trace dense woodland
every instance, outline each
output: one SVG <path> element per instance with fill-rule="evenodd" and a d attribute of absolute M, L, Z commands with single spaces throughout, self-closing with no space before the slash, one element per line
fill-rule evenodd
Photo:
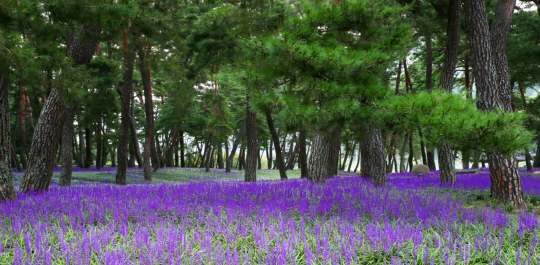
<path fill-rule="evenodd" d="M 392 0 L 276 1 L 86 0 L 7 0 L 0 3 L 0 199 L 15 199 L 12 168 L 25 169 L 24 178 L 19 188 L 23 192 L 48 190 L 54 167 L 61 165 L 60 186 L 70 186 L 73 165 L 84 168 L 110 166 L 117 167 L 116 184 L 126 185 L 126 167 L 143 167 L 145 180 L 152 181 L 152 173 L 165 167 L 232 168 L 245 169 L 245 181 L 255 182 L 258 168 L 278 169 L 281 179 L 287 179 L 287 169 L 299 168 L 308 181 L 323 183 L 327 177 L 337 175 L 338 170 L 357 171 L 378 186 L 385 186 L 387 173 L 408 171 L 418 163 L 440 170 L 440 182 L 454 184 L 456 180 L 455 160 L 460 158 L 465 169 L 489 165 L 492 197 L 519 206 L 524 204 L 516 155 L 525 155 L 528 169 L 540 166 L 540 157 L 531 158 L 530 152 L 538 154 L 540 126 L 539 98 L 525 93 L 536 89 L 540 80 L 540 13 L 536 11 L 537 2 L 506 0 Z"/>

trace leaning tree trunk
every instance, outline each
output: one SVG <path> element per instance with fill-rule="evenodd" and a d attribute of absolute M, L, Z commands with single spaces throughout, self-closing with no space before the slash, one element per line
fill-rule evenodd
<path fill-rule="evenodd" d="M 258 152 L 257 129 L 256 118 L 256 114 L 250 109 L 249 102 L 249 95 L 246 105 L 246 131 L 247 149 L 247 153 L 245 169 L 245 182 L 256 182 L 256 172 Z"/>
<path fill-rule="evenodd" d="M 279 170 L 281 179 L 288 179 L 287 177 L 286 170 L 281 150 L 282 150 L 279 144 L 279 137 L 275 129 L 274 123 L 270 113 L 271 112 L 267 111 L 266 114 L 267 123 L 272 137 L 272 141 L 274 142 L 274 146 L 276 154 L 276 163 L 277 167 Z"/>
<path fill-rule="evenodd" d="M 60 93 L 55 87 L 49 95 L 38 121 L 28 161 L 28 166 L 25 172 L 24 178 L 21 184 L 21 191 L 26 192 L 33 190 L 37 191 L 48 189 L 56 161 L 56 156 L 58 144 L 60 137 L 60 131 L 63 127 L 64 122 L 69 111 L 65 104 L 61 98 Z"/>
<path fill-rule="evenodd" d="M 315 181 L 320 183 L 324 183 L 328 175 L 329 163 L 331 147 L 327 135 L 318 129 L 314 134 L 311 154 L 308 167 L 309 167 L 307 179 L 310 181 Z M 276 146 L 276 150 L 278 149 Z"/>
<path fill-rule="evenodd" d="M 375 186 L 384 186 L 386 182 L 386 166 L 384 145 L 382 131 L 380 127 L 375 124 L 368 124 L 364 126 L 364 132 L 365 138 L 362 145 L 361 174 L 362 177 L 371 179 Z"/>
<path fill-rule="evenodd" d="M 506 54 L 506 43 L 515 5 L 515 0 L 499 0 L 493 23 L 491 35 L 489 29 L 485 1 L 479 0 L 470 0 L 465 2 L 467 24 L 469 29 L 468 39 L 470 44 L 473 72 L 475 77 L 478 94 L 477 108 L 487 112 L 498 109 L 509 112 L 511 108 L 511 91 L 509 85 L 508 64 Z M 497 154 L 491 154 L 486 157 L 489 163 L 491 186 L 491 193 L 492 197 L 502 203 L 509 203 L 520 208 L 525 205 L 523 198 L 521 181 L 518 171 L 516 157 L 507 157 Z"/>
<path fill-rule="evenodd" d="M 116 176 L 116 184 L 121 185 L 126 185 L 127 183 L 126 173 L 127 169 L 128 145 L 129 129 L 132 122 L 130 113 L 133 79 L 134 61 L 135 57 L 132 49 L 129 49 L 127 31 L 122 31 L 123 42 L 124 64 L 124 70 L 121 103 L 121 121 L 117 145 L 117 150 L 118 164 Z M 137 134 L 132 126 L 133 134 Z M 139 166 L 141 165 L 141 161 L 139 161 Z"/>
<path fill-rule="evenodd" d="M 0 75 L 0 147 L 0 202 L 8 200 L 14 200 L 16 197 L 11 166 L 11 134 L 10 123 L 9 100 L 9 89 L 8 74 L 5 72 Z"/>
<path fill-rule="evenodd" d="M 31 190 L 43 190 L 48 189 L 55 163 L 55 157 L 56 151 L 64 121 L 67 118 L 66 111 L 68 107 L 65 101 L 61 97 L 61 92 L 59 87 L 53 87 L 43 108 L 37 124 L 36 124 L 27 167 L 21 187 L 22 192 L 27 192 Z M 75 66 L 86 65 L 90 62 L 96 50 L 99 39 L 101 28 L 91 24 L 87 24 L 78 32 L 73 32 L 67 35 L 67 57 L 71 58 Z"/>
<path fill-rule="evenodd" d="M 450 0 L 449 5 L 449 14 L 447 26 L 447 36 L 443 67 L 441 74 L 441 77 L 439 85 L 442 90 L 452 93 L 453 84 L 453 80 L 455 72 L 455 68 L 458 60 L 459 47 L 461 27 L 460 22 L 461 4 L 461 0 Z M 453 186 L 455 182 L 455 162 L 450 160 L 450 159 L 454 160 L 453 147 L 445 143 L 441 148 L 438 149 L 438 153 L 440 174 L 440 183 L 451 183 Z"/>
<path fill-rule="evenodd" d="M 307 155 L 306 140 L 306 136 L 307 132 L 304 128 L 304 130 L 300 130 L 299 135 L 299 149 L 300 147 L 299 154 L 299 163 L 301 171 L 301 177 L 304 178 L 308 176 L 308 166 Z"/>
<path fill-rule="evenodd" d="M 73 150 L 73 143 L 74 119 L 76 106 L 72 106 L 66 110 L 66 119 L 63 126 L 62 133 L 61 153 L 62 157 L 62 163 L 59 181 L 59 186 L 71 186 L 72 172 Z"/>

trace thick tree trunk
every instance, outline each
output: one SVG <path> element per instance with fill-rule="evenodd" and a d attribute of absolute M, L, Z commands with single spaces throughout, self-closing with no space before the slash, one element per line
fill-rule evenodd
<path fill-rule="evenodd" d="M 472 63 L 478 95 L 477 107 L 485 112 L 498 109 L 511 112 L 511 89 L 509 85 L 508 64 L 506 54 L 506 42 L 516 0 L 499 0 L 493 23 L 492 22 L 491 41 L 488 25 L 487 13 L 485 2 L 480 0 L 465 1 L 467 24 L 469 28 L 468 36 L 471 50 Z M 518 173 L 516 157 L 505 157 L 495 154 L 487 156 L 490 172 L 492 197 L 503 203 L 510 203 L 519 208 L 523 207 L 525 203 L 523 199 L 521 179 Z"/>
<path fill-rule="evenodd" d="M 308 168 L 309 166 L 307 179 L 310 181 L 316 181 L 314 182 L 324 183 L 328 175 L 329 177 L 329 172 L 328 172 L 330 161 L 331 144 L 329 140 L 327 135 L 319 130 L 316 130 L 314 134 L 313 144 L 310 158 Z"/>
<path fill-rule="evenodd" d="M 332 140 L 330 148 L 330 158 L 328 166 L 329 166 L 328 172 L 329 176 L 336 176 L 338 175 L 338 171 L 340 156 L 341 143 L 340 141 L 341 133 L 342 129 L 338 128 L 331 133 Z"/>
<path fill-rule="evenodd" d="M 247 149 L 247 153 L 245 169 L 245 182 L 256 182 L 256 172 L 258 152 L 257 129 L 256 118 L 256 114 L 250 109 L 249 102 L 249 95 L 248 97 L 246 107 L 246 131 Z"/>
<path fill-rule="evenodd" d="M 233 162 L 234 157 L 239 144 L 241 139 L 242 139 L 244 132 L 246 128 L 246 120 L 244 120 L 242 124 L 236 137 L 232 147 L 231 152 L 227 158 L 226 161 L 226 168 L 225 172 L 231 172 L 231 169 Z"/>
<path fill-rule="evenodd" d="M 464 148 L 461 150 L 462 158 L 462 165 L 463 169 L 467 169 L 470 168 L 470 160 L 471 152 L 469 148 Z"/>
<path fill-rule="evenodd" d="M 70 186 L 72 177 L 73 145 L 74 118 L 75 114 L 76 106 L 72 106 L 66 110 L 66 119 L 63 125 L 62 134 L 62 142 L 61 147 L 62 163 L 60 175 L 59 180 L 59 186 Z"/>
<path fill-rule="evenodd" d="M 131 143 L 134 149 L 139 146 L 132 140 L 137 137 L 133 119 L 130 113 L 134 104 L 131 99 L 132 95 L 134 63 L 135 56 L 134 55 L 133 49 L 129 49 L 128 38 L 128 33 L 124 30 L 122 32 L 123 44 L 124 66 L 123 83 L 122 87 L 121 106 L 121 121 L 117 144 L 117 148 L 118 166 L 116 176 L 115 175 L 116 184 L 121 185 L 126 185 L 127 183 L 126 173 L 127 169 L 128 146 L 129 128 L 131 127 L 132 132 Z M 142 165 L 140 160 L 138 160 L 139 167 Z"/>
<path fill-rule="evenodd" d="M 288 179 L 281 150 L 282 150 L 279 145 L 279 137 L 275 129 L 274 123 L 272 118 L 270 112 L 266 112 L 266 116 L 267 122 L 274 144 L 276 155 L 276 163 L 277 167 L 279 170 L 281 179 Z"/>
<path fill-rule="evenodd" d="M 364 127 L 364 133 L 366 137 L 362 145 L 362 161 L 361 176 L 365 178 L 370 178 L 375 186 L 384 186 L 386 182 L 386 166 L 383 137 L 381 128 L 374 124 L 366 124 Z"/>
<path fill-rule="evenodd" d="M 60 137 L 60 133 L 68 111 L 57 88 L 53 88 L 44 106 L 36 127 L 36 131 L 34 134 L 34 138 L 29 157 L 28 164 L 21 187 L 22 192 L 27 192 L 31 190 L 39 191 L 48 189 L 56 161 L 57 149 Z"/>
<path fill-rule="evenodd" d="M 0 74 L 0 147 L 0 202 L 8 200 L 14 200 L 16 196 L 13 179 L 13 175 L 11 167 L 11 155 L 12 157 L 11 142 L 10 115 L 9 106 L 9 84 L 7 71 Z"/>
<path fill-rule="evenodd" d="M 452 93 L 454 73 L 455 75 L 455 69 L 458 59 L 460 36 L 461 28 L 460 24 L 461 0 L 450 0 L 449 5 L 449 14 L 447 26 L 447 36 L 445 53 L 443 67 L 441 74 L 441 77 L 439 85 L 442 90 Z M 453 147 L 447 144 L 438 149 L 438 153 L 440 174 L 440 183 L 449 183 L 454 185 L 455 181 L 455 165 L 453 151 L 454 153 Z"/>
<path fill-rule="evenodd" d="M 449 145 L 445 144 L 438 150 L 438 158 L 440 170 L 440 183 L 445 183 L 449 184 L 454 185 L 456 180 L 455 165 L 455 160 L 454 153 L 452 149 Z"/>
<path fill-rule="evenodd" d="M 217 154 L 217 162 L 219 170 L 224 168 L 224 164 L 222 148 L 222 144 L 220 142 L 217 146 L 218 151 Z"/>
<path fill-rule="evenodd" d="M 42 110 L 38 123 L 35 127 L 34 136 L 31 148 L 27 167 L 21 187 L 22 191 L 26 192 L 30 190 L 43 190 L 48 189 L 55 163 L 54 158 L 63 124 L 66 117 L 66 102 L 61 98 L 59 88 L 54 87 L 51 91 L 45 105 Z M 72 32 L 67 35 L 67 57 L 71 58 L 74 65 L 85 65 L 90 62 L 96 50 L 101 29 L 100 27 L 91 24 L 87 24 L 78 32 Z"/>
<path fill-rule="evenodd" d="M 27 152 L 26 129 L 26 97 L 24 93 L 26 92 L 26 88 L 23 86 L 19 85 L 20 92 L 19 93 L 19 103 L 18 114 L 20 129 L 21 148 L 20 155 L 23 168 L 25 168 L 26 170 L 27 162 Z"/>
<path fill-rule="evenodd" d="M 299 135 L 299 165 L 301 172 L 301 177 L 305 179 L 308 175 L 308 166 L 306 144 L 306 138 L 307 132 L 304 128 L 304 130 L 300 130 Z"/>

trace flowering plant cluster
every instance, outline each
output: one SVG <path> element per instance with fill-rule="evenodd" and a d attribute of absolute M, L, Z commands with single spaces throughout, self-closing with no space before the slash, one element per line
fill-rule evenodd
<path fill-rule="evenodd" d="M 89 183 L 67 188 L 54 186 L 45 193 L 19 193 L 16 201 L 0 204 L 0 263 L 27 264 L 537 264 L 540 260 L 540 239 L 537 235 L 539 220 L 534 212 L 511 213 L 491 207 L 471 207 L 454 196 L 455 191 L 483 190 L 490 186 L 488 173 L 459 175 L 456 187 L 439 186 L 437 173 L 433 172 L 419 180 L 410 174 L 390 174 L 387 187 L 376 188 L 360 176 L 339 176 L 331 178 L 323 185 L 312 183 L 302 179 L 248 183 L 238 181 L 220 182 L 192 182 L 180 184 L 134 184 L 122 187 L 101 183 Z M 525 194 L 540 194 L 540 185 L 535 176 L 523 175 L 523 185 Z"/>

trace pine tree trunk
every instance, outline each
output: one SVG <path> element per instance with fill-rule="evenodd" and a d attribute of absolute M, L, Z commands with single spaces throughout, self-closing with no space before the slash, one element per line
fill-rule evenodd
<path fill-rule="evenodd" d="M 534 168 L 536 168 L 540 167 L 540 141 L 538 141 L 537 144 L 536 154 L 534 158 L 533 165 Z"/>
<path fill-rule="evenodd" d="M 423 135 L 421 129 L 417 130 L 419 131 L 420 144 L 422 157 L 422 162 L 425 166 L 426 165 L 428 164 L 427 157 L 425 149 L 425 145 L 423 139 Z"/>
<path fill-rule="evenodd" d="M 36 127 L 34 138 L 30 152 L 28 164 L 21 187 L 22 192 L 27 192 L 31 190 L 39 191 L 48 189 L 56 161 L 57 149 L 60 137 L 60 133 L 67 113 L 67 108 L 60 96 L 58 89 L 53 88 L 44 106 Z"/>
<path fill-rule="evenodd" d="M 351 169 L 354 157 L 356 150 L 357 142 L 355 141 L 353 145 L 352 152 L 351 150 L 350 158 L 348 166 L 347 172 L 351 172 Z"/>
<path fill-rule="evenodd" d="M 205 171 L 208 172 L 209 172 L 211 155 L 214 148 L 212 148 L 213 143 L 214 133 L 213 128 L 212 131 L 210 133 L 210 138 L 208 142 L 208 149 L 205 154 L 205 160 L 204 158 L 205 164 Z"/>
<path fill-rule="evenodd" d="M 239 157 L 238 160 L 238 170 L 240 170 L 240 171 L 244 169 L 245 165 L 245 149 L 243 148 L 241 148 L 241 152 Z"/>
<path fill-rule="evenodd" d="M 147 66 L 146 61 L 145 53 L 142 47 L 139 47 L 138 51 L 139 61 L 139 70 L 140 70 L 144 93 L 145 109 L 146 122 L 145 133 L 144 154 L 143 165 L 144 177 L 145 181 L 152 181 L 151 158 L 153 157 L 155 152 L 155 148 L 153 148 L 154 140 L 154 119 L 153 104 L 152 91 L 150 82 L 150 78 L 148 75 L 149 70 Z M 157 163 L 156 159 L 152 158 L 153 162 L 155 168 L 159 168 L 159 163 Z"/>
<path fill-rule="evenodd" d="M 11 155 L 12 157 L 11 142 L 10 115 L 9 106 L 9 83 L 7 71 L 2 71 L 0 75 L 0 152 L 0 202 L 8 200 L 14 200 L 16 196 L 14 185 L 12 169 L 11 168 Z"/>
<path fill-rule="evenodd" d="M 400 155 L 400 173 L 402 173 L 406 171 L 405 159 L 405 155 L 407 143 L 409 139 L 408 134 L 405 134 L 404 139 L 404 140 Z"/>
<path fill-rule="evenodd" d="M 268 146 L 269 151 L 267 151 L 267 153 L 268 169 L 270 170 L 272 169 L 273 157 L 273 142 L 270 138 L 269 148 Z M 306 163 L 307 165 L 307 162 Z"/>
<path fill-rule="evenodd" d="M 81 126 L 79 126 L 78 136 L 79 138 L 79 150 L 78 165 L 80 168 L 84 168 L 85 167 L 84 162 L 85 164 L 85 154 L 84 150 L 85 146 L 84 139 L 84 135 Z"/>
<path fill-rule="evenodd" d="M 248 94 L 246 105 L 246 131 L 247 149 L 247 153 L 245 169 L 245 182 L 256 182 L 256 172 L 258 152 L 257 129 L 256 118 L 256 114 L 250 109 L 249 102 L 249 96 Z"/>
<path fill-rule="evenodd" d="M 117 148 L 118 166 L 116 176 L 116 184 L 121 185 L 127 185 L 127 180 L 126 176 L 127 168 L 128 146 L 129 129 L 131 125 L 132 135 L 133 133 L 132 140 L 136 135 L 136 131 L 134 128 L 134 122 L 130 114 L 132 105 L 131 98 L 132 97 L 134 62 L 135 57 L 134 54 L 133 49 L 129 49 L 127 31 L 122 31 L 123 42 L 124 68 L 121 102 L 121 121 L 117 144 Z M 138 161 L 140 167 L 142 161 Z M 133 139 L 132 142 L 133 147 L 136 148 L 133 144 Z"/>
<path fill-rule="evenodd" d="M 85 141 L 86 145 L 85 150 L 86 151 L 85 158 L 85 168 L 90 168 L 92 165 L 93 160 L 92 157 L 92 147 L 91 143 L 92 133 L 89 127 L 85 127 Z"/>
<path fill-rule="evenodd" d="M 392 135 L 392 138 L 390 142 L 390 147 L 391 153 L 388 154 L 388 158 L 387 160 L 389 161 L 386 169 L 386 173 L 390 173 L 392 172 L 392 168 L 394 163 L 398 163 L 395 160 L 397 149 L 397 145 L 398 137 L 397 133 L 394 132 Z M 352 156 L 351 159 L 352 161 Z M 350 170 L 350 165 L 349 168 Z"/>
<path fill-rule="evenodd" d="M 68 108 L 66 115 L 66 119 L 63 125 L 61 140 L 62 139 L 61 149 L 62 161 L 62 165 L 59 180 L 59 186 L 71 186 L 72 172 L 73 150 L 73 142 L 74 120 L 76 105 Z"/>
<path fill-rule="evenodd" d="M 308 167 L 309 167 L 307 179 L 310 181 L 316 181 L 314 182 L 324 183 L 329 173 L 328 171 L 330 162 L 331 143 L 329 143 L 329 140 L 326 134 L 318 130 L 314 132 L 314 136 L 311 154 Z"/>
<path fill-rule="evenodd" d="M 381 128 L 374 124 L 366 124 L 364 127 L 364 134 L 367 138 L 363 141 L 362 148 L 361 176 L 365 178 L 370 178 L 375 186 L 384 186 L 386 182 L 386 167 L 385 154 L 382 131 Z"/>
<path fill-rule="evenodd" d="M 455 165 L 455 160 L 454 153 L 452 149 L 449 145 L 445 144 L 439 148 L 438 157 L 439 164 L 440 170 L 440 183 L 445 183 L 449 184 L 454 185 L 456 180 Z"/>
<path fill-rule="evenodd" d="M 299 165 L 301 172 L 301 177 L 305 179 L 308 175 L 308 167 L 306 141 L 306 136 L 307 132 L 304 128 L 303 130 L 300 130 L 299 135 Z"/>
<path fill-rule="evenodd" d="M 98 171 L 102 166 L 101 164 L 102 160 L 103 151 L 102 140 L 102 135 L 101 130 L 102 132 L 102 125 L 101 118 L 100 116 L 98 123 L 96 133 L 96 146 L 97 144 L 96 153 L 96 167 Z"/>
<path fill-rule="evenodd" d="M 266 116 L 267 122 L 274 144 L 274 146 L 276 154 L 276 165 L 279 170 L 281 179 L 288 179 L 281 150 L 282 150 L 279 145 L 280 141 L 279 142 L 279 137 L 275 129 L 274 123 L 272 118 L 270 112 L 266 112 Z"/>
<path fill-rule="evenodd" d="M 348 142 L 345 142 L 345 154 L 341 164 L 339 168 L 339 170 L 344 171 L 345 169 L 346 164 L 349 154 L 350 151 L 349 144 Z"/>
<path fill-rule="evenodd" d="M 294 132 L 291 140 L 289 148 L 287 161 L 286 168 L 287 169 L 292 169 L 291 166 L 293 166 L 294 156 L 294 152 L 296 136 L 296 132 Z"/>
<path fill-rule="evenodd" d="M 467 24 L 469 28 L 468 36 L 471 50 L 471 58 L 478 96 L 477 107 L 485 112 L 497 109 L 511 112 L 511 90 L 509 85 L 508 64 L 506 56 L 506 43 L 515 4 L 515 0 L 500 0 L 492 24 L 492 30 L 490 35 L 488 24 L 487 13 L 485 2 L 480 0 L 465 1 Z M 525 205 L 523 198 L 521 181 L 518 171 L 516 157 L 506 157 L 496 154 L 487 155 L 490 172 L 492 197 L 502 203 L 510 203 L 516 207 L 521 208 Z"/>
<path fill-rule="evenodd" d="M 241 139 L 242 139 L 244 132 L 246 128 L 246 120 L 244 120 L 240 128 L 232 147 L 231 152 L 227 158 L 226 161 L 226 168 L 225 172 L 231 172 L 231 169 L 233 162 L 234 157 L 239 144 Z"/>
<path fill-rule="evenodd" d="M 354 171 L 356 173 L 360 164 L 361 156 L 361 146 L 359 146 L 359 150 L 357 158 L 357 161 Z"/>
<path fill-rule="evenodd" d="M 19 93 L 19 103 L 18 114 L 20 129 L 21 148 L 20 155 L 23 168 L 25 168 L 26 170 L 27 162 L 27 152 L 26 129 L 26 98 L 24 94 L 22 94 L 26 92 L 26 88 L 23 86 L 19 85 L 20 92 Z"/>
<path fill-rule="evenodd" d="M 413 164 L 414 153 L 413 144 L 413 132 L 410 132 L 409 135 L 409 155 L 408 160 L 409 170 L 412 170 Z"/>
<path fill-rule="evenodd" d="M 469 148 L 463 148 L 461 152 L 462 154 L 462 161 L 463 169 L 467 169 L 471 167 L 469 165 L 470 163 L 470 157 L 471 153 Z"/>
<path fill-rule="evenodd" d="M 218 151 L 217 154 L 217 161 L 218 167 L 219 169 L 223 169 L 224 167 L 223 154 L 222 149 L 222 145 L 220 142 L 217 146 Z"/>
<path fill-rule="evenodd" d="M 336 128 L 330 135 L 331 139 L 330 146 L 330 156 L 328 165 L 329 167 L 328 172 L 329 176 L 337 176 L 338 174 L 338 169 L 340 157 L 340 153 L 341 145 L 340 138 L 342 129 L 340 128 Z"/>
<path fill-rule="evenodd" d="M 397 73 L 396 82 L 395 95 L 398 95 L 399 93 L 400 80 L 401 74 L 402 63 L 403 62 L 399 61 L 398 69 Z"/>
<path fill-rule="evenodd" d="M 180 147 L 180 155 L 181 167 L 185 168 L 186 167 L 185 158 L 185 149 L 184 138 L 184 134 L 185 133 L 181 132 Z"/>

